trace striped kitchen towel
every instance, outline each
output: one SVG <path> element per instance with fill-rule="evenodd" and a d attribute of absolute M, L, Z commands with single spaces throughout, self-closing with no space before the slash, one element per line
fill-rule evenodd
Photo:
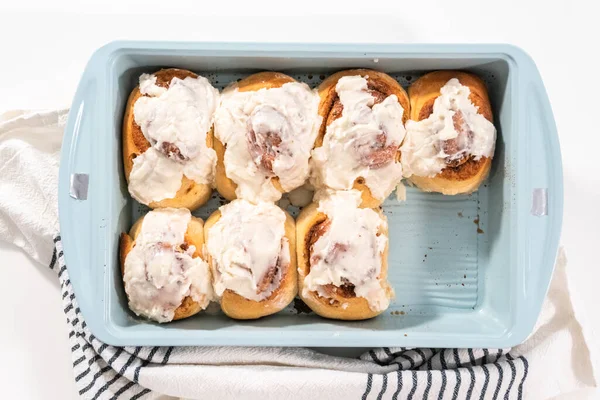
<path fill-rule="evenodd" d="M 58 275 L 67 323 L 76 385 L 82 397 L 88 399 L 157 399 L 161 398 L 226 399 L 417 399 L 544 399 L 596 385 L 589 350 L 597 350 L 584 335 L 574 305 L 577 293 L 569 290 L 565 268 L 566 260 L 561 249 L 550 289 L 534 332 L 525 343 L 512 349 L 425 349 L 381 348 L 368 351 L 359 358 L 335 357 L 304 348 L 202 347 L 115 347 L 101 342 L 90 332 L 80 312 L 65 263 L 58 229 L 57 182 L 60 146 L 67 110 L 43 112 L 10 112 L 0 116 L 0 239 L 18 246 L 43 265 L 49 265 Z"/>

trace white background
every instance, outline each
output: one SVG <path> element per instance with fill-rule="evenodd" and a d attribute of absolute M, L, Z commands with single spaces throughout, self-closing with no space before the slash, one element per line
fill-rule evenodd
<path fill-rule="evenodd" d="M 600 127 L 598 54 L 600 33 L 596 0 L 551 1 L 457 1 L 435 0 L 407 2 L 347 1 L 340 2 L 312 1 L 290 2 L 282 0 L 269 2 L 245 1 L 239 3 L 191 1 L 187 3 L 142 1 L 109 1 L 48 1 L 2 0 L 0 4 L 0 110 L 19 108 L 55 108 L 68 106 L 86 62 L 96 48 L 114 39 L 147 39 L 208 41 L 355 42 L 496 42 L 515 44 L 525 49 L 536 61 L 550 97 L 560 137 L 564 165 L 565 209 L 562 239 L 569 259 L 568 272 L 576 294 L 583 299 L 582 317 L 588 334 L 600 332 L 600 314 L 596 310 L 600 265 L 598 261 L 600 212 Z M 57 280 L 52 274 L 9 245 L 0 244 L 0 263 L 4 275 L 0 282 L 0 301 L 8 317 L 0 325 L 0 390 L 12 394 L 3 398 L 76 398 L 66 329 Z"/>

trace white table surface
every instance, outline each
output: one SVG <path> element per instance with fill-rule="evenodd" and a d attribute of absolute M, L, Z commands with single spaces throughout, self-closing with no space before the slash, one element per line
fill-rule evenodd
<path fill-rule="evenodd" d="M 573 0 L 558 6 L 549 1 L 430 1 L 406 3 L 397 1 L 343 2 L 344 8 L 321 0 L 297 2 L 272 1 L 260 6 L 257 1 L 225 2 L 189 2 L 189 6 L 169 9 L 169 2 L 131 1 L 126 8 L 118 1 L 57 1 L 19 0 L 0 3 L 0 110 L 68 107 L 86 62 L 96 48 L 114 39 L 152 39 L 214 41 L 439 42 L 498 42 L 515 44 L 527 50 L 537 63 L 550 97 L 560 136 L 564 168 L 565 208 L 562 238 L 569 260 L 568 272 L 572 283 L 585 306 L 580 312 L 587 322 L 583 328 L 600 343 L 600 314 L 593 305 L 598 301 L 597 284 L 600 280 L 600 265 L 598 261 L 600 210 L 600 143 L 598 99 L 600 88 L 597 72 L 599 28 L 597 1 Z M 70 352 L 57 281 L 51 272 L 36 264 L 12 245 L 0 244 L 0 264 L 10 279 L 0 279 L 0 301 L 8 310 L 8 321 L 0 329 L 0 392 L 13 394 L 4 398 L 42 399 L 51 397 L 64 399 L 77 398 L 71 368 Z"/>

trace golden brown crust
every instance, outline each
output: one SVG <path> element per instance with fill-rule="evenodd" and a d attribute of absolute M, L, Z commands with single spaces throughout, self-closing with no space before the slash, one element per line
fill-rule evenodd
<path fill-rule="evenodd" d="M 270 71 L 263 71 L 249 76 L 239 81 L 232 84 L 232 88 L 237 88 L 239 92 L 256 91 L 264 88 L 267 89 L 278 88 L 287 83 L 292 83 L 297 81 L 294 78 L 282 73 Z"/>
<path fill-rule="evenodd" d="M 122 231 L 120 238 L 120 246 L 119 255 L 121 275 L 124 276 L 125 270 L 124 272 L 125 262 L 126 258 L 129 253 L 133 247 L 134 242 L 130 235 Z"/>
<path fill-rule="evenodd" d="M 196 250 L 193 255 L 193 258 L 202 257 L 201 253 L 204 243 L 204 224 L 202 219 L 192 216 L 185 234 L 184 239 L 187 244 L 195 246 Z M 130 251 L 135 245 L 135 240 L 140 233 L 144 217 L 140 217 L 132 227 L 129 233 L 121 232 L 120 241 L 120 257 L 121 273 L 124 277 L 125 260 Z M 182 303 L 175 311 L 173 320 L 177 320 L 186 318 L 196 314 L 201 311 L 202 307 L 199 303 L 195 301 L 189 296 L 183 299 Z"/>
<path fill-rule="evenodd" d="M 153 75 L 156 76 L 156 85 L 163 88 L 168 89 L 173 78 L 176 77 L 183 80 L 188 77 L 197 78 L 197 74 L 190 71 L 181 69 L 173 68 L 169 68 L 167 69 L 162 69 L 154 73 Z"/>
<path fill-rule="evenodd" d="M 229 86 L 226 90 L 237 90 L 241 92 L 257 91 L 261 89 L 267 89 L 278 88 L 287 83 L 297 82 L 296 80 L 289 76 L 281 73 L 269 71 L 263 71 L 249 76 Z M 215 136 L 214 139 L 214 148 L 217 155 L 217 161 L 215 183 L 216 188 L 220 195 L 226 199 L 231 201 L 237 198 L 235 192 L 237 188 L 237 184 L 232 180 L 227 177 L 224 162 L 224 155 L 227 147 Z M 279 177 L 273 177 L 271 180 L 273 184 L 282 194 L 284 191 L 279 182 Z"/>
<path fill-rule="evenodd" d="M 463 85 L 469 87 L 471 93 L 469 98 L 475 106 L 479 107 L 479 113 L 491 122 L 493 122 L 493 118 L 486 86 L 482 79 L 473 74 L 460 71 L 448 70 L 431 72 L 424 75 L 415 81 L 408 89 L 408 93 L 410 101 L 410 118 L 417 121 L 427 118 L 433 110 L 433 103 L 440 94 L 440 90 L 450 79 L 455 78 Z M 426 114 L 422 113 L 421 109 L 425 109 Z"/>
<path fill-rule="evenodd" d="M 147 150 L 151 145 L 144 136 L 139 125 L 135 122 L 133 109 L 136 101 L 142 96 L 138 86 L 131 92 L 126 106 L 122 130 L 124 173 L 128 183 L 133 165 L 133 159 Z M 165 208 L 167 207 L 195 209 L 206 203 L 212 194 L 212 189 L 211 185 L 205 184 L 199 184 L 183 175 L 181 186 L 173 198 L 150 203 L 148 206 L 152 208 Z M 193 72 L 172 68 L 170 69 L 163 69 L 153 74 L 157 77 L 156 82 L 157 86 L 168 88 L 173 76 L 182 79 L 186 77 L 198 77 Z M 206 143 L 209 148 L 213 148 L 213 133 L 212 128 L 207 134 Z"/>
<path fill-rule="evenodd" d="M 385 310 L 373 311 L 365 298 L 354 296 L 348 287 L 329 291 L 331 298 L 320 297 L 316 292 L 303 293 L 304 280 L 310 271 L 310 249 L 316 238 L 315 235 L 319 236 L 319 225 L 327 221 L 327 216 L 318 211 L 318 203 L 313 203 L 303 209 L 296 221 L 296 232 L 297 242 L 296 246 L 298 263 L 298 286 L 299 296 L 314 312 L 323 317 L 344 320 L 362 320 L 374 317 L 380 314 Z M 387 285 L 388 253 L 388 245 L 386 245 L 382 258 L 382 265 L 380 278 L 384 283 L 388 297 L 392 298 L 392 289 Z M 388 235 L 387 228 L 383 228 L 377 233 Z M 379 215 L 383 216 L 380 210 L 374 209 Z M 347 304 L 346 309 L 342 308 L 343 304 Z"/>
<path fill-rule="evenodd" d="M 174 314 L 173 321 L 184 319 L 199 313 L 202 309 L 201 305 L 197 302 L 193 300 L 191 296 L 186 296 L 183 300 L 180 306 L 175 310 Z"/>
<path fill-rule="evenodd" d="M 462 85 L 469 87 L 471 92 L 469 98 L 478 109 L 480 114 L 493 123 L 493 117 L 490 103 L 485 83 L 477 76 L 469 73 L 458 71 L 436 71 L 427 74 L 415 81 L 408 89 L 411 106 L 411 119 L 418 121 L 428 118 L 432 114 L 434 101 L 440 94 L 441 89 L 451 78 L 457 78 Z M 471 157 L 462 164 L 454 167 L 448 166 L 440 173 L 434 177 L 426 177 L 412 176 L 408 179 L 423 191 L 438 192 L 448 195 L 467 194 L 476 191 L 487 176 L 491 167 L 491 158 L 483 157 L 477 161 Z"/>
<path fill-rule="evenodd" d="M 232 318 L 245 320 L 254 319 L 273 314 L 280 311 L 292 302 L 297 293 L 297 278 L 295 222 L 291 215 L 284 211 L 286 215 L 285 228 L 285 235 L 289 243 L 290 259 L 290 263 L 281 278 L 280 286 L 267 298 L 261 301 L 255 301 L 247 299 L 228 289 L 223 294 L 221 298 L 221 307 L 223 312 L 228 316 Z M 207 220 L 204 227 L 205 233 L 205 237 L 208 239 L 211 229 L 221 217 L 221 212 L 217 209 Z M 208 255 L 208 261 L 212 271 L 215 269 L 212 258 Z"/>
<path fill-rule="evenodd" d="M 352 188 L 361 192 L 361 207 L 366 208 L 375 208 L 380 206 L 385 199 L 383 200 L 378 199 L 373 196 L 369 188 L 366 184 L 364 178 L 358 177 L 354 182 Z"/>
<path fill-rule="evenodd" d="M 192 216 L 184 236 L 184 241 L 189 245 L 195 245 L 195 250 L 192 256 L 194 258 L 201 257 L 203 260 L 202 251 L 205 242 L 204 231 L 204 223 L 202 219 L 194 216 Z"/>
<path fill-rule="evenodd" d="M 378 71 L 366 69 L 351 69 L 337 72 L 324 80 L 317 89 L 320 99 L 319 110 L 319 114 L 323 119 L 315 145 L 315 148 L 322 147 L 327 126 L 342 115 L 343 107 L 340 102 L 335 88 L 339 79 L 345 76 L 354 76 L 358 75 L 367 78 L 368 86 L 377 103 L 382 101 L 391 94 L 395 94 L 404 111 L 403 118 L 403 124 L 407 121 L 410 115 L 410 102 L 407 93 L 395 79 L 388 75 Z M 378 199 L 374 197 L 366 184 L 363 177 L 358 177 L 353 184 L 353 189 L 360 190 L 362 199 L 362 206 L 366 208 L 374 208 L 380 206 L 384 199 Z M 400 156 L 400 151 L 398 150 L 396 156 L 396 161 L 398 161 Z"/>
<path fill-rule="evenodd" d="M 220 195 L 229 201 L 233 201 L 237 197 L 235 192 L 237 188 L 237 184 L 232 180 L 227 177 L 224 164 L 224 159 L 225 147 L 219 139 L 215 135 L 214 140 L 214 149 L 217 155 L 217 160 L 215 178 L 215 186 Z"/>
<path fill-rule="evenodd" d="M 441 171 L 439 175 L 442 178 L 449 180 L 457 181 L 461 181 L 468 180 L 477 175 L 481 169 L 488 160 L 485 156 L 478 160 L 476 160 L 469 156 L 464 163 L 456 167 L 448 166 Z"/>

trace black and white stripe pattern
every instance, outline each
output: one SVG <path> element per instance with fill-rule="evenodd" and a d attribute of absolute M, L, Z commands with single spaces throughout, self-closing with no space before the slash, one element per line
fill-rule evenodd
<path fill-rule="evenodd" d="M 81 397 L 87 399 L 132 399 L 157 397 L 148 389 L 143 387 L 137 383 L 140 369 L 151 364 L 166 363 L 172 348 L 146 347 L 121 348 L 110 346 L 99 341 L 87 328 L 86 324 L 81 315 L 70 281 L 64 260 L 60 235 L 54 238 L 55 248 L 49 268 L 57 272 L 61 287 L 64 310 L 68 323 L 74 374 L 77 388 Z"/>
<path fill-rule="evenodd" d="M 364 384 L 358 383 L 357 398 L 377 400 L 388 399 L 521 399 L 523 395 L 523 386 L 528 373 L 529 364 L 524 356 L 513 357 L 508 349 L 432 349 L 381 348 L 371 350 L 361 356 L 362 360 L 368 361 L 384 366 L 395 366 L 398 370 L 385 374 L 364 373 Z M 180 350 L 175 347 L 114 347 L 101 342 L 89 331 L 82 316 L 70 282 L 68 271 L 64 260 L 60 235 L 54 238 L 55 248 L 49 267 L 57 273 L 60 283 L 64 310 L 68 323 L 75 381 L 80 395 L 86 399 L 151 399 L 161 396 L 139 384 L 140 374 L 145 368 L 168 364 L 172 355 Z"/>
<path fill-rule="evenodd" d="M 523 399 L 523 386 L 528 373 L 529 364 L 524 356 L 514 357 L 509 353 L 509 349 L 425 349 L 383 348 L 372 350 L 363 355 L 361 359 L 375 362 L 379 365 L 397 364 L 399 371 L 385 375 L 367 374 L 362 399 L 429 399 Z"/>

